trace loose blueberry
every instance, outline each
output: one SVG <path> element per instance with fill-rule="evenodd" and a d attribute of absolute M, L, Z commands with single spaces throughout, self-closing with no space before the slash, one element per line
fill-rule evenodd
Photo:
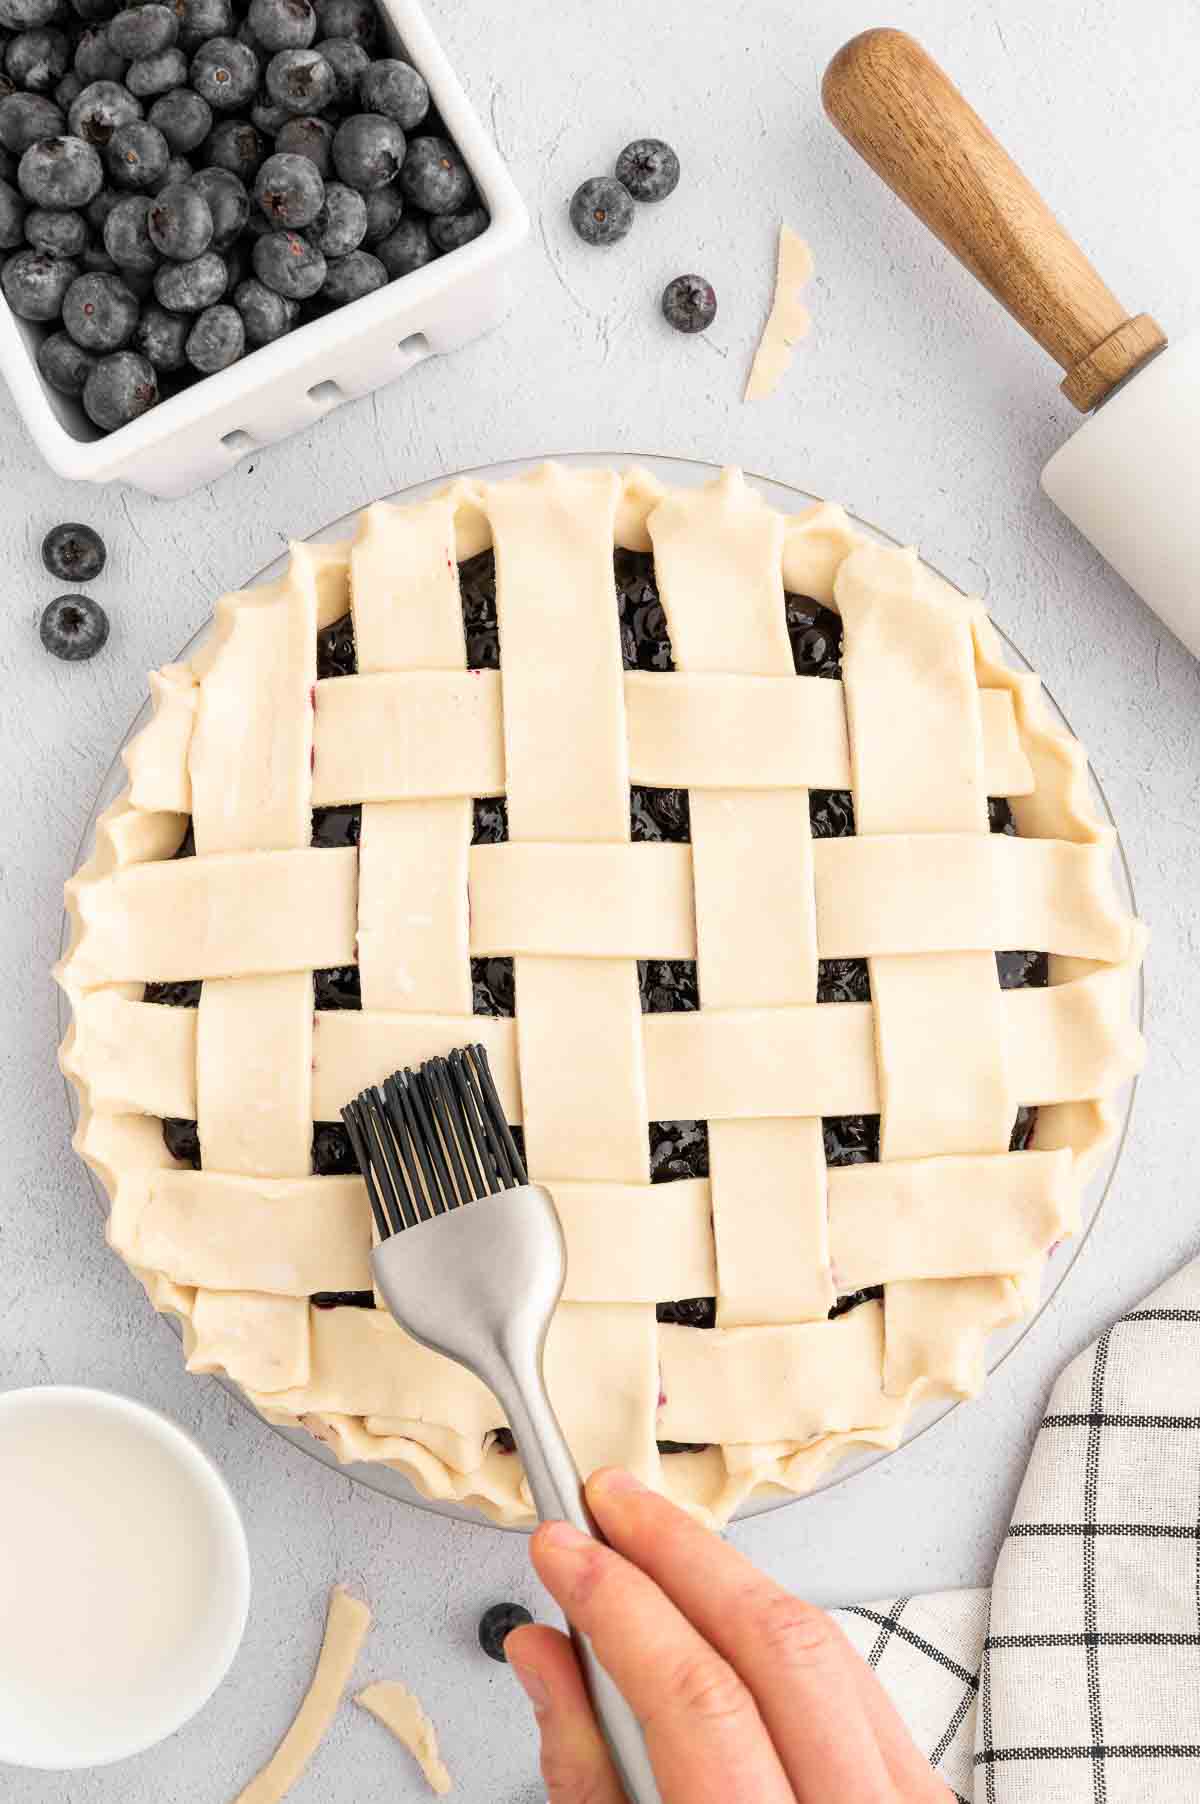
<path fill-rule="evenodd" d="M 103 539 L 91 526 L 70 521 L 51 528 L 44 537 L 41 550 L 43 562 L 48 572 L 60 581 L 78 584 L 94 581 L 104 569 L 107 553 Z"/>
<path fill-rule="evenodd" d="M 82 397 L 84 409 L 90 420 L 104 431 L 113 431 L 143 414 L 158 401 L 157 379 L 153 368 L 145 358 L 129 350 L 121 350 L 100 360 L 88 377 Z"/>
<path fill-rule="evenodd" d="M 83 595 L 61 595 L 49 604 L 42 613 L 39 628 L 41 643 L 50 654 L 65 661 L 79 661 L 90 659 L 102 649 L 109 635 L 109 622 L 106 612 L 95 600 Z"/>
<path fill-rule="evenodd" d="M 0 144 L 19 157 L 34 143 L 55 137 L 64 130 L 66 123 L 61 109 L 51 100 L 43 95 L 12 93 L 0 100 Z"/>
<path fill-rule="evenodd" d="M 257 131 L 267 137 L 274 137 L 288 120 L 294 116 L 286 110 L 278 105 L 261 91 L 250 108 L 250 119 Z"/>
<path fill-rule="evenodd" d="M 688 274 L 676 278 L 667 285 L 661 297 L 661 308 L 664 317 L 673 328 L 681 332 L 691 334 L 704 331 L 712 323 L 717 311 L 717 299 L 711 284 L 698 275 Z"/>
<path fill-rule="evenodd" d="M 73 70 L 69 70 L 58 82 L 53 91 L 55 102 L 66 114 L 82 92 L 85 84 Z"/>
<path fill-rule="evenodd" d="M 335 84 L 334 105 L 347 111 L 357 103 L 358 79 L 370 60 L 366 50 L 358 43 L 349 38 L 325 38 L 316 44 L 317 52 L 323 56 L 333 72 Z"/>
<path fill-rule="evenodd" d="M 577 234 L 589 245 L 606 247 L 617 243 L 627 235 L 633 223 L 634 207 L 629 191 L 614 176 L 588 179 L 577 189 L 570 203 L 570 221 Z"/>
<path fill-rule="evenodd" d="M 148 121 L 162 132 L 171 152 L 176 155 L 188 155 L 203 143 L 212 129 L 213 113 L 207 102 L 189 88 L 181 86 L 156 98 L 148 113 Z"/>
<path fill-rule="evenodd" d="M 403 198 L 396 184 L 388 184 L 364 196 L 366 212 L 366 228 L 363 240 L 369 244 L 374 244 L 392 232 L 401 220 L 404 209 Z"/>
<path fill-rule="evenodd" d="M 93 26 L 84 31 L 76 46 L 74 57 L 75 71 L 85 86 L 101 81 L 122 82 L 128 62 L 111 47 L 106 26 Z"/>
<path fill-rule="evenodd" d="M 75 341 L 85 349 L 104 354 L 120 350 L 131 338 L 140 311 L 137 298 L 121 277 L 102 273 L 85 273 L 76 279 L 64 295 L 61 323 Z"/>
<path fill-rule="evenodd" d="M 175 0 L 175 10 L 179 20 L 178 44 L 190 56 L 205 42 L 214 37 L 231 35 L 234 29 L 234 15 L 232 0 Z"/>
<path fill-rule="evenodd" d="M 153 285 L 155 297 L 160 305 L 172 312 L 198 313 L 220 301 L 226 291 L 228 280 L 228 269 L 222 257 L 214 251 L 208 251 L 190 262 L 164 262 L 155 275 Z"/>
<path fill-rule="evenodd" d="M 275 140 L 275 152 L 291 154 L 307 158 L 324 178 L 331 174 L 334 127 L 324 119 L 313 116 L 295 116 L 289 118 L 280 129 Z"/>
<path fill-rule="evenodd" d="M 25 234 L 28 244 L 34 249 L 59 258 L 80 258 L 87 248 L 89 235 L 87 223 L 83 215 L 75 211 L 32 208 L 25 219 Z"/>
<path fill-rule="evenodd" d="M 268 158 L 259 171 L 254 191 L 256 201 L 266 217 L 278 227 L 295 229 L 304 227 L 316 218 L 324 203 L 325 185 L 315 165 L 306 157 L 284 153 L 278 153 Z"/>
<path fill-rule="evenodd" d="M 118 80 L 97 79 L 84 89 L 68 112 L 68 126 L 71 133 L 100 148 L 108 145 L 115 130 L 124 124 L 142 118 L 143 109 L 140 101 Z"/>
<path fill-rule="evenodd" d="M 438 253 L 423 219 L 406 217 L 384 238 L 374 245 L 375 253 L 393 279 L 415 271 L 435 259 Z"/>
<path fill-rule="evenodd" d="M 382 114 L 394 120 L 407 133 L 416 129 L 425 119 L 429 110 L 430 99 L 428 87 L 421 75 L 409 63 L 397 58 L 386 58 L 370 63 L 360 74 L 358 86 L 359 102 L 364 112 Z"/>
<path fill-rule="evenodd" d="M 94 147 L 75 137 L 64 136 L 42 140 L 32 145 L 23 153 L 18 168 L 18 184 L 23 194 L 33 205 L 56 209 L 74 209 L 86 206 L 103 187 L 103 166 Z"/>
<path fill-rule="evenodd" d="M 210 106 L 219 111 L 229 112 L 244 106 L 252 99 L 259 85 L 259 62 L 253 50 L 232 37 L 222 36 L 203 43 L 193 57 L 190 72 L 192 86 Z"/>
<path fill-rule="evenodd" d="M 252 277 L 239 284 L 233 295 L 233 302 L 242 318 L 247 345 L 256 346 L 273 342 L 291 330 L 298 312 L 298 304 L 269 289 L 257 278 Z"/>
<path fill-rule="evenodd" d="M 340 182 L 326 184 L 324 204 L 308 231 L 309 240 L 328 258 L 343 258 L 359 248 L 366 234 L 367 218 L 367 204 L 362 195 Z"/>
<path fill-rule="evenodd" d="M 273 232 L 257 240 L 253 248 L 252 261 L 255 274 L 269 289 L 292 300 L 307 300 L 322 287 L 326 279 L 327 265 L 324 255 L 304 237 L 295 232 Z"/>
<path fill-rule="evenodd" d="M 189 364 L 203 374 L 213 374 L 228 367 L 243 355 L 245 344 L 244 325 L 239 313 L 232 305 L 213 305 L 200 313 L 191 329 L 186 342 L 186 354 Z"/>
<path fill-rule="evenodd" d="M 309 48 L 313 43 L 317 29 L 316 15 L 308 0 L 251 0 L 247 16 L 247 23 L 259 42 L 271 53 L 291 48 Z"/>
<path fill-rule="evenodd" d="M 460 214 L 436 216 L 429 220 L 430 237 L 439 251 L 447 252 L 460 248 L 482 235 L 490 222 L 488 213 L 482 207 Z"/>
<path fill-rule="evenodd" d="M 645 138 L 633 141 L 620 153 L 615 168 L 615 176 L 637 202 L 655 202 L 663 200 L 673 192 L 679 181 L 680 167 L 678 156 L 668 144 L 659 139 Z"/>
<path fill-rule="evenodd" d="M 183 313 L 171 313 L 155 302 L 150 302 L 143 306 L 130 346 L 142 355 L 158 373 L 174 373 L 186 367 L 185 345 L 191 326 L 191 317 Z"/>
<path fill-rule="evenodd" d="M 59 319 L 65 294 L 79 274 L 79 266 L 71 260 L 55 258 L 30 248 L 10 255 L 0 274 L 0 286 L 11 309 L 20 318 L 32 321 L 50 321 Z"/>
<path fill-rule="evenodd" d="M 511 1602 L 502 1602 L 489 1607 L 480 1620 L 478 1631 L 479 1643 L 484 1653 L 497 1662 L 507 1663 L 507 1657 L 504 1651 L 505 1638 L 516 1628 L 530 1624 L 534 1621 L 532 1614 L 522 1605 Z"/>
<path fill-rule="evenodd" d="M 46 381 L 60 393 L 77 398 L 82 395 L 88 377 L 99 359 L 79 346 L 65 332 L 59 331 L 50 335 L 39 345 L 37 355 L 39 370 Z"/>
<path fill-rule="evenodd" d="M 185 84 L 188 78 L 188 62 L 185 53 L 177 47 L 172 47 L 148 57 L 137 60 L 130 65 L 125 77 L 126 85 L 135 96 L 146 99 L 162 95 Z"/>
<path fill-rule="evenodd" d="M 406 140 L 401 128 L 393 121 L 377 114 L 355 114 L 338 127 L 333 146 L 333 162 L 339 178 L 348 185 L 365 194 L 385 185 L 397 177 L 405 162 Z"/>
<path fill-rule="evenodd" d="M 7 181 L 0 180 L 0 249 L 13 249 L 23 245 L 27 204 L 20 192 Z"/>
<path fill-rule="evenodd" d="M 350 39 L 369 51 L 375 43 L 378 30 L 378 17 L 373 0 L 314 0 L 319 32 L 322 38 Z"/>
<path fill-rule="evenodd" d="M 190 261 L 203 253 L 212 241 L 214 228 L 211 210 L 202 192 L 190 182 L 163 188 L 156 196 L 147 214 L 147 228 L 151 241 L 163 255 L 177 261 Z"/>
<path fill-rule="evenodd" d="M 320 112 L 332 103 L 336 90 L 336 84 L 332 69 L 322 56 L 314 49 L 293 49 L 279 51 L 272 57 L 266 72 L 266 87 L 271 99 L 292 114 L 312 114 Z"/>
<path fill-rule="evenodd" d="M 247 120 L 224 120 L 215 127 L 208 141 L 205 160 L 209 167 L 222 169 L 235 176 L 245 185 L 250 186 L 266 152 L 262 137 L 254 125 Z"/>
<path fill-rule="evenodd" d="M 36 93 L 49 93 L 68 71 L 72 57 L 71 44 L 65 33 L 53 27 L 37 27 L 22 32 L 10 40 L 4 54 L 4 70 L 17 87 Z"/>
<path fill-rule="evenodd" d="M 119 201 L 109 214 L 103 229 L 104 249 L 120 270 L 153 274 L 161 261 L 160 253 L 148 230 L 148 216 L 153 203 L 148 196 L 130 195 Z"/>
<path fill-rule="evenodd" d="M 400 176 L 400 187 L 406 199 L 432 214 L 449 214 L 462 210 L 473 197 L 473 185 L 470 175 L 455 146 L 444 138 L 428 136 L 415 139 L 409 143 Z"/>
<path fill-rule="evenodd" d="M 378 258 L 363 250 L 355 250 L 347 255 L 329 262 L 326 279 L 320 294 L 321 301 L 334 307 L 339 307 L 361 298 L 387 285 L 389 278 L 388 271 Z"/>
<path fill-rule="evenodd" d="M 54 23 L 61 15 L 62 9 L 61 0 L 0 0 L 0 28 L 9 31 L 18 31 Z"/>
<path fill-rule="evenodd" d="M 174 8 L 159 4 L 144 4 L 117 13 L 109 22 L 107 29 L 109 42 L 113 50 L 129 61 L 150 57 L 175 45 L 179 29 L 179 21 Z"/>
<path fill-rule="evenodd" d="M 213 221 L 212 249 L 222 252 L 228 250 L 246 227 L 251 211 L 251 201 L 245 185 L 237 175 L 222 167 L 212 167 L 197 172 L 192 178 L 191 185 L 207 202 Z"/>
<path fill-rule="evenodd" d="M 105 186 L 93 199 L 84 210 L 89 227 L 93 234 L 102 237 L 104 228 L 108 218 L 115 207 L 125 197 L 120 191 Z"/>
<path fill-rule="evenodd" d="M 105 160 L 112 180 L 119 187 L 129 190 L 148 190 L 156 186 L 166 172 L 170 159 L 170 152 L 164 135 L 155 127 L 142 119 L 133 119 L 117 126 L 105 146 Z"/>

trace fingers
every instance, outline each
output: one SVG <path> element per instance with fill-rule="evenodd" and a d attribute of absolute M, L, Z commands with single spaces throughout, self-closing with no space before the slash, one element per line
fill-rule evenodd
<path fill-rule="evenodd" d="M 831 1797 L 853 1797 L 857 1804 L 891 1804 L 897 1791 L 865 1706 L 860 1674 L 871 1677 L 828 1614 L 791 1596 L 763 1576 L 742 1554 L 623 1472 L 598 1473 L 588 1484 L 588 1500 L 608 1541 L 657 1585 L 740 1677 L 754 1698 L 799 1804 L 826 1804 Z"/>
<path fill-rule="evenodd" d="M 578 1664 L 568 1638 L 547 1626 L 525 1626 L 505 1637 L 504 1650 L 515 1675 L 533 1704 L 541 1739 L 541 1763 L 549 1804 L 627 1804 L 589 1704 Z"/>
<path fill-rule="evenodd" d="M 664 1797 L 686 1799 L 689 1804 L 794 1804 L 793 1795 L 750 1692 L 726 1660 L 722 1659 L 653 1581 L 617 1553 L 562 1523 L 544 1524 L 533 1536 L 532 1554 L 539 1576 L 576 1627 L 589 1636 L 599 1659 L 625 1695 L 640 1719 Z"/>

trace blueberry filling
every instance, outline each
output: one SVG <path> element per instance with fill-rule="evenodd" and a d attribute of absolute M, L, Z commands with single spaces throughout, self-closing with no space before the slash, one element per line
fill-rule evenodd
<path fill-rule="evenodd" d="M 842 674 L 841 660 L 843 635 L 841 618 L 837 613 L 807 596 L 789 593 L 785 597 L 786 618 L 796 672 L 801 675 L 840 679 Z"/>
<path fill-rule="evenodd" d="M 143 1001 L 171 1006 L 193 1008 L 198 1007 L 202 988 L 200 980 L 146 983 Z"/>
<path fill-rule="evenodd" d="M 830 1311 L 828 1319 L 832 1320 L 848 1313 L 863 1303 L 874 1300 L 881 1300 L 883 1296 L 883 1285 L 875 1285 L 839 1296 Z"/>
<path fill-rule="evenodd" d="M 643 1013 L 691 1011 L 698 1009 L 700 1005 L 696 962 L 683 960 L 665 961 L 638 960 L 638 970 L 641 1007 Z"/>
<path fill-rule="evenodd" d="M 356 646 L 352 616 L 348 613 L 318 631 L 317 644 L 317 673 L 319 681 L 357 674 Z"/>
<path fill-rule="evenodd" d="M 690 809 L 688 791 L 675 788 L 658 788 L 634 785 L 631 789 L 631 837 L 634 842 L 690 843 Z"/>
<path fill-rule="evenodd" d="M 698 1297 L 658 1303 L 656 1307 L 656 1319 L 660 1324 L 675 1325 L 698 1329 L 713 1329 L 716 1324 L 716 1299 L 711 1297 Z"/>
<path fill-rule="evenodd" d="M 614 575 L 618 603 L 623 664 L 626 669 L 666 672 L 674 670 L 672 650 L 665 614 L 659 596 L 652 554 L 619 549 L 614 554 Z"/>
<path fill-rule="evenodd" d="M 460 563 L 459 574 L 468 667 L 476 669 L 498 669 L 500 665 L 499 636 L 496 600 L 496 576 L 494 551 L 490 549 Z"/>
<path fill-rule="evenodd" d="M 312 835 L 311 842 L 314 847 L 334 849 L 358 846 L 361 832 L 361 804 L 346 804 L 312 809 Z"/>
<path fill-rule="evenodd" d="M 515 986 L 514 959 L 505 957 L 471 958 L 471 972 L 473 995 L 473 1012 L 478 1015 L 501 1017 L 515 1016 Z"/>
<path fill-rule="evenodd" d="M 322 969 L 314 972 L 314 986 L 315 1006 L 316 1010 L 362 1010 L 360 976 L 357 965 Z"/>
<path fill-rule="evenodd" d="M 310 1304 L 317 1309 L 326 1310 L 344 1307 L 375 1309 L 374 1293 L 370 1291 L 316 1292 L 309 1299 Z"/>
<path fill-rule="evenodd" d="M 500 796 L 473 800 L 473 819 L 472 844 L 499 844 L 509 840 L 507 798 Z"/>
<path fill-rule="evenodd" d="M 197 1123 L 193 1120 L 166 1118 L 163 1122 L 163 1139 L 168 1151 L 175 1160 L 194 1169 L 201 1169 L 201 1155 Z"/>
<path fill-rule="evenodd" d="M 649 1127 L 651 1182 L 655 1183 L 709 1176 L 709 1147 L 707 1122 L 703 1120 L 678 1120 L 674 1121 L 652 1121 Z"/>
<path fill-rule="evenodd" d="M 826 1164 L 832 1168 L 879 1161 L 880 1117 L 875 1114 L 836 1117 L 827 1116 L 822 1119 L 822 1126 Z"/>
<path fill-rule="evenodd" d="M 314 1123 L 312 1162 L 315 1175 L 356 1175 L 359 1168 L 346 1130 L 340 1122 L 325 1121 Z"/>

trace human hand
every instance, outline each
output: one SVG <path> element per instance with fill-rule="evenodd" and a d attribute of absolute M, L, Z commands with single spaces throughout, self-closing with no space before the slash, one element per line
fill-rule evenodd
<path fill-rule="evenodd" d="M 599 1659 L 621 1688 L 642 1724 L 664 1804 L 901 1804 L 950 1804 L 951 1795 L 920 1754 L 876 1678 L 826 1612 L 792 1597 L 760 1573 L 742 1554 L 624 1472 L 606 1469 L 588 1481 L 587 1498 L 609 1548 L 560 1522 L 543 1524 L 532 1538 L 532 1557 L 539 1576 L 572 1623 L 590 1638 Z M 508 1635 L 504 1652 L 535 1708 L 541 1735 L 543 1772 L 550 1804 L 625 1804 L 625 1797 L 589 1705 L 577 1661 L 567 1636 L 546 1626 L 526 1626 Z"/>

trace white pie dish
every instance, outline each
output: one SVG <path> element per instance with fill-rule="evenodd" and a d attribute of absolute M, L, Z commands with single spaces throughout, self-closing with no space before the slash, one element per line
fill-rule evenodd
<path fill-rule="evenodd" d="M 597 463 L 625 468 L 638 463 L 665 481 L 689 486 L 705 479 L 713 472 L 706 466 L 659 458 L 577 456 L 560 461 L 582 466 Z M 780 485 L 753 478 L 771 503 L 784 512 L 794 513 L 810 505 L 813 497 Z M 1093 1217 L 1114 1166 L 1121 1136 L 1089 1187 L 1083 1210 L 1085 1230 Z M 414 1500 L 413 1493 L 398 1475 L 377 1466 L 367 1475 L 362 1467 L 356 1474 L 383 1491 Z M 1060 1281 L 1081 1241 L 1077 1240 L 1056 1252 L 1051 1267 L 1051 1289 Z M 466 473 L 473 478 L 504 478 L 530 466 L 526 464 L 509 464 Z M 992 1368 L 1020 1336 L 1020 1330 L 1013 1330 L 993 1341 L 989 1363 Z M 909 1435 L 943 1414 L 950 1405 L 942 1404 L 917 1411 Z M 313 536 L 325 540 L 346 536 L 349 522 L 341 521 Z M 402 499 L 414 500 L 442 485 L 444 478 L 409 490 Z M 1122 867 L 1117 872 L 1119 895 L 1132 904 L 1127 873 Z M 855 1470 L 881 1455 L 873 1454 L 852 1458 L 839 1472 Z M 122 776 L 118 765 L 101 799 L 101 806 L 120 785 Z M 1111 821 L 1111 815 L 1096 785 L 1092 797 L 1098 814 Z M 1120 1096 L 1118 1114 L 1127 1119 L 1127 1098 Z M 446 1513 L 463 1514 L 452 1505 L 435 1505 Z M 767 1498 L 761 1507 L 771 1507 L 775 1499 Z M 1012 660 L 1019 666 L 1024 662 L 1017 653 Z M 1056 709 L 1056 721 L 1066 724 Z"/>
<path fill-rule="evenodd" d="M 507 310 L 510 268 L 529 233 L 528 215 L 510 174 L 447 60 L 417 0 L 376 0 L 388 51 L 409 56 L 425 77 L 435 104 L 460 149 L 491 215 L 488 229 L 475 241 L 266 347 L 159 404 L 139 419 L 106 436 L 90 424 L 78 402 L 56 392 L 42 380 L 35 358 L 36 329 L 17 319 L 0 296 L 0 370 L 39 450 L 54 470 L 66 479 L 99 482 L 122 480 L 163 498 L 176 498 L 214 480 L 245 455 L 313 424 L 339 404 L 381 388 L 433 354 L 454 350 L 494 326 Z"/>

